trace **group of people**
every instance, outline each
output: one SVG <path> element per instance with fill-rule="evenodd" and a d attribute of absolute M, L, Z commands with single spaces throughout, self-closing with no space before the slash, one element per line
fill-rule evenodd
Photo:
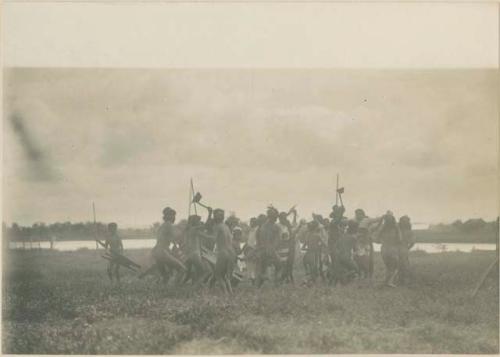
<path fill-rule="evenodd" d="M 356 277 L 372 279 L 373 275 L 374 261 L 374 250 L 373 243 L 381 243 L 381 254 L 386 270 L 384 283 L 388 286 L 395 287 L 399 284 L 407 284 L 413 279 L 409 263 L 409 251 L 414 244 L 414 237 L 412 231 L 410 218 L 406 216 L 401 216 L 398 222 L 391 211 L 377 218 L 368 218 L 363 209 L 356 209 L 354 219 L 348 219 L 344 217 L 345 210 L 343 206 L 334 206 L 329 219 L 317 215 L 313 221 L 308 223 L 305 232 L 304 246 L 308 248 L 304 258 L 304 265 L 313 282 L 319 275 L 329 282 L 335 284 L 339 282 L 343 284 L 347 283 Z M 322 268 L 326 264 L 326 273 Z"/>
<path fill-rule="evenodd" d="M 175 225 L 176 211 L 168 206 L 163 211 L 163 222 L 157 233 L 157 242 L 151 253 L 155 264 L 139 275 L 143 277 L 153 270 L 158 271 L 163 281 L 167 283 L 175 275 L 176 285 L 191 282 L 195 287 L 207 283 L 211 287 L 218 285 L 226 294 L 232 294 L 234 285 L 243 278 L 237 266 L 241 266 L 247 277 L 257 288 L 269 280 L 275 284 L 294 283 L 293 274 L 297 256 L 304 252 L 302 259 L 306 274 L 305 284 L 315 284 L 319 278 L 330 284 L 346 284 L 356 278 L 372 279 L 373 275 L 373 243 L 381 243 L 381 254 L 386 270 L 384 285 L 392 287 L 410 282 L 412 278 L 408 256 L 409 251 L 414 243 L 410 219 L 403 215 L 398 222 L 391 211 L 377 218 L 369 218 L 362 209 L 356 209 L 354 218 L 348 219 L 344 216 L 345 210 L 343 205 L 334 205 L 328 219 L 314 213 L 310 223 L 303 219 L 297 222 L 297 211 L 294 207 L 287 212 L 280 212 L 270 205 L 266 213 L 250 219 L 248 228 L 232 215 L 226 219 L 224 210 L 207 207 L 208 213 L 205 223 L 199 215 L 189 215 L 186 227 L 179 231 Z M 105 246 L 113 252 L 122 254 L 123 246 L 116 232 L 116 224 L 112 223 Z M 109 278 L 119 280 L 119 265 L 111 261 L 108 267 Z M 268 275 L 270 268 L 273 272 L 272 276 Z"/>

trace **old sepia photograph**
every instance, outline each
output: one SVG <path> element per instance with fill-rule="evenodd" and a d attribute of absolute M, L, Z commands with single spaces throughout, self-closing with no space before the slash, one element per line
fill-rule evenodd
<path fill-rule="evenodd" d="M 54 7 L 52 19 L 62 22 L 54 38 L 48 24 L 39 34 L 23 28 L 29 9 L 13 3 L 7 14 L 2 103 L 2 354 L 156 355 L 173 354 L 499 354 L 499 233 L 498 194 L 499 106 L 498 43 L 477 41 L 497 62 L 478 65 L 466 56 L 447 55 L 459 65 L 379 64 L 377 52 L 369 52 L 376 65 L 362 66 L 352 49 L 353 67 L 344 62 L 330 65 L 263 65 L 257 57 L 228 54 L 232 60 L 249 60 L 256 65 L 215 65 L 212 59 L 199 58 L 201 65 L 193 65 L 186 55 L 177 65 L 78 65 L 64 63 L 76 53 L 61 37 L 91 25 L 68 25 Z M 49 57 L 24 55 L 26 38 L 53 39 L 52 54 L 60 46 L 69 49 L 60 55 L 61 64 L 44 62 Z M 425 61 L 425 50 L 406 57 L 402 48 L 395 46 L 392 59 Z M 78 44 L 99 58 L 113 58 L 110 50 L 100 52 L 80 38 Z M 193 27 L 167 26 L 157 33 L 195 31 Z M 253 15 L 275 13 L 261 3 Z M 421 48 L 446 46 L 425 38 Z M 267 29 L 286 25 L 278 19 L 265 25 Z M 327 10 L 318 22 L 337 18 Z M 123 36 L 140 48 L 138 36 Z M 282 2 L 283 18 L 293 17 Z M 115 30 L 99 29 L 99 39 Z M 423 20 L 425 12 L 410 4 Z M 497 5 L 492 8 L 498 31 Z M 387 35 L 398 32 L 389 23 Z M 466 36 L 452 43 L 469 43 Z M 264 43 L 267 31 L 257 32 Z M 291 43 L 286 36 L 275 44 Z M 400 16 L 414 16 L 404 8 Z M 162 11 L 149 18 L 163 19 Z M 142 51 L 148 59 L 156 52 Z M 44 41 L 32 45 L 40 50 Z M 203 16 L 216 16 L 208 10 Z"/>

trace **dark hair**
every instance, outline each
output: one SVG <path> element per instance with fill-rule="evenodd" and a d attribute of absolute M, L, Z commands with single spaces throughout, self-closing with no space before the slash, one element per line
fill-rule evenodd
<path fill-rule="evenodd" d="M 358 209 L 355 210 L 355 214 L 363 214 L 361 215 L 365 216 L 365 213 L 363 209 L 358 208 Z"/>
<path fill-rule="evenodd" d="M 396 220 L 394 216 L 392 215 L 386 214 L 384 217 L 384 224 L 386 224 L 390 226 L 395 226 L 396 224 Z"/>
<path fill-rule="evenodd" d="M 199 223 L 201 220 L 201 216 L 196 215 L 192 215 L 188 217 L 187 225 L 193 225 Z"/>
<path fill-rule="evenodd" d="M 399 227 L 404 230 L 411 230 L 412 228 L 411 222 L 409 217 L 405 215 L 405 216 L 400 217 L 399 222 Z"/>
<path fill-rule="evenodd" d="M 267 215 L 269 216 L 273 216 L 278 217 L 279 215 L 279 213 L 277 209 L 273 207 L 268 207 L 267 211 Z"/>
<path fill-rule="evenodd" d="M 176 213 L 177 212 L 173 209 L 169 207 L 167 207 L 163 209 L 163 212 L 162 210 L 164 216 L 171 215 L 175 215 Z"/>

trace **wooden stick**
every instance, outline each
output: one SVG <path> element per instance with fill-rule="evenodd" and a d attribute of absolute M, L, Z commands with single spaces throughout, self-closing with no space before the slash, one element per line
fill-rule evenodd
<path fill-rule="evenodd" d="M 106 248 L 105 243 L 104 243 L 98 239 L 96 237 L 96 246 L 97 244 L 103 246 L 101 247 Z"/>
<path fill-rule="evenodd" d="M 483 274 L 472 294 L 471 297 L 474 298 L 483 284 L 490 272 L 493 268 L 499 262 L 498 258 L 492 262 L 488 268 Z"/>
<path fill-rule="evenodd" d="M 125 256 L 119 253 L 113 252 L 106 252 L 105 255 L 121 264 L 125 265 L 130 266 L 136 269 L 140 269 L 141 267 L 140 265 L 134 262 Z"/>
<path fill-rule="evenodd" d="M 106 252 L 105 254 L 117 260 L 129 265 L 133 266 L 137 268 L 141 268 L 141 266 L 133 261 L 122 254 L 116 252 L 108 251 L 110 252 Z M 100 245 L 101 244 L 103 243 L 99 241 Z"/>
<path fill-rule="evenodd" d="M 191 200 L 194 196 L 195 194 L 193 181 L 192 177 L 190 182 L 191 188 Z M 195 215 L 197 215 L 197 204 L 198 203 L 194 202 L 194 207 Z"/>
<path fill-rule="evenodd" d="M 193 190 L 189 189 L 189 196 L 188 213 L 188 219 L 191 214 L 191 206 L 193 202 L 192 191 Z"/>
<path fill-rule="evenodd" d="M 199 202 L 198 201 L 198 206 L 199 204 L 202 208 L 203 207 L 208 210 L 209 207 Z"/>
<path fill-rule="evenodd" d="M 101 255 L 101 257 L 109 261 L 112 261 L 134 272 L 138 272 L 137 268 L 135 268 L 132 266 L 124 264 L 124 262 L 117 260 L 112 257 L 108 255 Z"/>
<path fill-rule="evenodd" d="M 336 205 L 338 205 L 338 200 L 339 192 L 338 194 L 339 182 L 339 175 L 337 172 L 336 188 Z"/>
<path fill-rule="evenodd" d="M 94 235 L 96 239 L 96 252 L 98 249 L 97 236 L 96 221 L 96 217 L 95 206 L 94 202 L 92 202 L 93 216 L 94 231 Z"/>

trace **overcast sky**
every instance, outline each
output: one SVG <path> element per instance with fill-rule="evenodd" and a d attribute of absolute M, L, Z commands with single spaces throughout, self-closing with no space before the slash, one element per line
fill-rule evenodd
<path fill-rule="evenodd" d="M 496 70 L 222 70 L 11 69 L 5 72 L 4 169 L 4 221 L 28 224 L 38 221 L 86 221 L 92 219 L 91 203 L 95 200 L 98 221 L 115 221 L 122 226 L 144 226 L 160 220 L 162 209 L 168 205 L 174 207 L 182 219 L 187 213 L 189 178 L 194 178 L 195 188 L 203 194 L 206 203 L 232 211 L 245 220 L 263 211 L 271 203 L 283 211 L 297 203 L 300 216 L 308 218 L 312 212 L 327 214 L 335 198 L 335 174 L 340 173 L 348 215 L 361 206 L 372 217 L 391 209 L 398 215 L 409 214 L 414 222 L 436 222 L 475 217 L 491 219 L 497 215 L 498 115 L 498 76 Z M 13 112 L 22 118 L 31 141 L 43 153 L 38 164 L 28 158 L 26 146 L 7 120 Z"/>

